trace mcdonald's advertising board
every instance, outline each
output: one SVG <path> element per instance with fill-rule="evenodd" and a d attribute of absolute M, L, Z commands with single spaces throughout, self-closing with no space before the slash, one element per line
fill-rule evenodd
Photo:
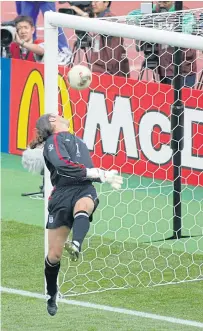
<path fill-rule="evenodd" d="M 75 133 L 85 141 L 91 153 L 95 166 L 105 168 L 116 167 L 123 172 L 161 179 L 167 179 L 172 180 L 172 152 L 170 146 L 170 135 L 171 127 L 170 118 L 171 106 L 173 102 L 173 90 L 170 86 L 136 81 L 130 79 L 126 82 L 123 78 L 106 75 L 99 76 L 94 75 L 90 88 L 81 92 L 71 89 L 67 84 L 66 77 L 67 71 L 59 67 L 58 84 L 59 90 L 58 111 L 71 121 L 71 131 Z M 21 155 L 22 151 L 26 148 L 29 142 L 34 136 L 34 129 L 36 121 L 44 112 L 44 90 L 43 65 L 26 61 L 12 60 L 10 103 L 10 153 Z M 183 100 L 185 105 L 184 120 L 184 148 L 182 152 L 182 169 L 183 183 L 195 185 L 203 185 L 203 95 L 202 91 L 183 89 Z"/>
<path fill-rule="evenodd" d="M 12 60 L 11 92 L 10 107 L 10 153 L 21 155 L 22 152 L 27 146 L 34 136 L 35 132 L 34 133 L 35 124 L 39 116 L 44 115 L 44 88 L 43 67 L 41 64 L 18 60 Z M 72 117 L 67 84 L 65 80 L 59 72 L 58 79 L 58 83 L 60 91 L 58 103 L 59 105 L 59 113 L 62 113 L 62 108 L 64 116 L 70 118 Z"/>

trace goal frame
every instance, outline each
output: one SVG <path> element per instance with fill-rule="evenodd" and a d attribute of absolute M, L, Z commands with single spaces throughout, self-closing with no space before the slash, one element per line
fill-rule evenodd
<path fill-rule="evenodd" d="M 58 27 L 67 28 L 102 34 L 110 35 L 118 37 L 128 38 L 143 41 L 162 44 L 167 40 L 167 44 L 179 48 L 181 47 L 186 48 L 190 48 L 203 51 L 203 44 L 202 42 L 203 38 L 199 36 L 190 35 L 178 32 L 165 31 L 156 29 L 135 26 L 123 24 L 121 30 L 121 23 L 111 22 L 100 20 L 98 25 L 98 19 L 93 19 L 59 13 L 53 12 L 46 12 L 44 16 L 45 53 L 44 58 L 44 63 L 45 107 L 45 113 L 51 113 L 58 114 Z M 51 184 L 49 178 L 48 170 L 45 168 L 45 224 L 47 219 L 48 213 L 47 209 L 48 199 L 51 189 Z M 48 245 L 47 232 L 45 229 L 45 256 L 47 253 Z M 182 107 L 179 103 L 174 106 L 180 107 L 179 111 L 182 111 Z M 179 237 L 176 232 L 176 238 L 180 238 Z M 178 65 L 176 63 L 176 68 L 177 70 Z M 175 121 L 175 115 L 173 117 Z"/>

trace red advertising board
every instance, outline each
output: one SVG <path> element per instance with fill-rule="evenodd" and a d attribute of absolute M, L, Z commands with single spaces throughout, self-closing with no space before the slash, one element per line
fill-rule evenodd
<path fill-rule="evenodd" d="M 63 112 L 65 117 L 73 119 L 72 128 L 77 135 L 84 139 L 91 153 L 95 166 L 106 168 L 117 167 L 123 172 L 141 175 L 154 178 L 172 180 L 172 167 L 171 162 L 172 152 L 170 148 L 170 114 L 173 101 L 173 90 L 170 86 L 154 83 L 141 82 L 134 80 L 106 75 L 99 76 L 94 75 L 90 89 L 81 92 L 75 91 L 67 86 L 63 68 L 61 67 L 59 77 L 59 113 Z M 40 114 L 44 113 L 43 65 L 19 60 L 12 60 L 10 131 L 10 153 L 21 154 L 33 136 L 35 123 Z M 183 99 L 185 107 L 185 130 L 184 134 L 185 146 L 182 154 L 183 182 L 194 185 L 203 185 L 203 91 L 183 89 Z"/>

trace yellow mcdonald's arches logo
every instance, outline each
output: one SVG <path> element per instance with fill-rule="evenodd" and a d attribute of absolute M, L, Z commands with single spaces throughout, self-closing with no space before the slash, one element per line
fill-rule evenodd
<path fill-rule="evenodd" d="M 74 130 L 73 123 L 73 117 L 72 112 L 71 105 L 69 97 L 69 93 L 68 92 L 66 83 L 64 79 L 64 77 L 59 74 L 58 77 L 58 86 L 60 91 L 62 104 L 63 113 L 64 117 L 70 121 L 70 131 L 72 134 Z"/>
<path fill-rule="evenodd" d="M 29 119 L 33 90 L 36 85 L 38 90 L 39 110 L 39 114 L 40 116 L 44 114 L 44 83 L 43 78 L 40 72 L 36 69 L 29 73 L 21 98 L 18 120 L 17 137 L 17 149 L 26 149 L 28 144 L 28 131 Z M 73 124 L 72 111 L 68 92 L 66 83 L 63 77 L 59 73 L 58 78 L 58 86 L 60 91 L 62 104 L 63 114 L 65 118 L 69 119 L 70 123 L 70 132 L 74 133 L 73 132 Z"/>

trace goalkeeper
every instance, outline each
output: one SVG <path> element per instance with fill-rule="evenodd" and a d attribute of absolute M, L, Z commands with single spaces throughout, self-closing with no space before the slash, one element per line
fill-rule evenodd
<path fill-rule="evenodd" d="M 32 171 L 36 170 L 41 171 L 44 164 L 40 159 L 43 154 L 45 163 L 50 173 L 51 181 L 53 188 L 48 204 L 48 212 L 49 212 L 47 224 L 48 234 L 48 254 L 45 260 L 45 273 L 47 288 L 47 293 L 50 297 L 47 302 L 47 309 L 49 314 L 53 316 L 57 311 L 56 296 L 57 298 L 57 279 L 60 267 L 60 261 L 63 251 L 64 245 L 69 254 L 72 261 L 78 261 L 79 255 L 84 239 L 89 229 L 93 214 L 97 207 L 99 202 L 96 191 L 92 183 L 94 182 L 108 182 L 114 189 L 119 189 L 122 184 L 122 177 L 117 174 L 117 170 L 106 171 L 93 167 L 89 151 L 85 143 L 79 138 L 68 132 L 69 125 L 69 121 L 60 116 L 51 114 L 47 114 L 40 117 L 36 124 L 37 134 L 35 140 L 31 142 L 30 147 L 24 152 L 22 161 L 24 166 Z M 72 228 L 72 241 L 66 240 Z"/>

